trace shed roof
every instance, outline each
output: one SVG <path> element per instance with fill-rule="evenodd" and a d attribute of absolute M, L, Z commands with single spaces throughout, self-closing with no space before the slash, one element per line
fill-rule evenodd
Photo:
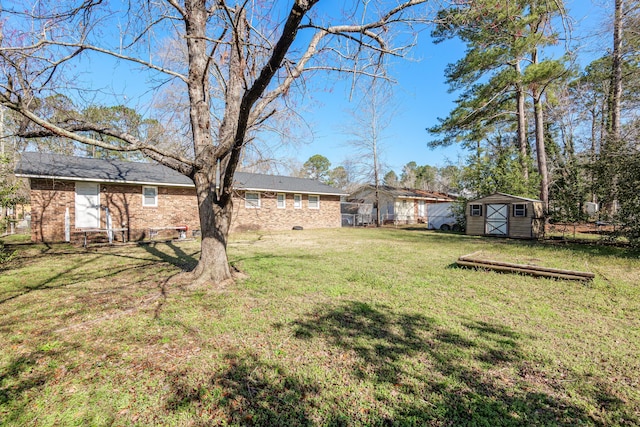
<path fill-rule="evenodd" d="M 119 183 L 184 187 L 194 187 L 193 180 L 163 165 L 152 163 L 130 162 L 118 160 L 89 158 L 47 153 L 25 152 L 16 167 L 15 172 L 16 176 L 30 178 L 47 178 L 63 180 Z M 337 195 L 347 195 L 343 191 L 314 180 L 302 178 L 241 172 L 236 172 L 234 179 L 234 188 L 241 190 L 295 192 L 310 194 Z"/>
<path fill-rule="evenodd" d="M 496 195 L 521 201 L 536 202 L 542 202 L 541 200 L 537 199 L 522 197 L 499 192 L 497 192 L 487 196 L 472 200 L 469 200 L 469 203 L 482 202 L 486 199 L 495 197 Z"/>

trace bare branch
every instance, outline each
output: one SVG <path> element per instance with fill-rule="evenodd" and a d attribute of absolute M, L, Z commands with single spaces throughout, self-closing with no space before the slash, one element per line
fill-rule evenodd
<path fill-rule="evenodd" d="M 396 15 L 413 6 L 425 3 L 428 0 L 412 0 L 400 4 L 375 21 L 358 25 L 345 25 L 333 26 L 325 28 L 311 24 L 299 26 L 303 29 L 312 28 L 316 30 L 307 47 L 295 66 L 288 68 L 288 75 L 279 86 L 264 95 L 256 106 L 251 118 L 255 120 L 271 102 L 289 90 L 293 82 L 302 75 L 308 62 L 318 53 L 321 41 L 326 37 L 332 35 L 346 38 L 354 41 L 364 47 L 383 54 L 394 54 L 398 51 L 406 48 L 391 50 L 385 47 L 384 39 L 371 30 L 384 27 L 394 22 L 402 22 L 398 19 L 393 19 Z M 378 46 L 363 41 L 350 35 L 356 33 L 363 34 L 377 42 Z M 326 70 L 345 71 L 340 67 L 327 67 Z M 351 68 L 348 72 L 360 72 Z M 366 72 L 362 74 L 369 75 Z"/>
<path fill-rule="evenodd" d="M 142 65 L 151 69 L 177 78 L 185 82 L 188 80 L 186 76 L 163 67 L 158 66 L 148 61 L 143 60 L 139 58 L 120 54 L 111 50 L 92 45 L 84 44 L 79 45 L 75 43 L 53 42 L 46 42 L 44 43 L 58 46 L 82 48 L 84 50 L 90 50 L 111 56 L 118 59 L 124 60 Z"/>
<path fill-rule="evenodd" d="M 181 16 L 183 19 L 187 19 L 186 12 L 179 3 L 175 0 L 166 0 Z"/>
<path fill-rule="evenodd" d="M 78 122 L 66 124 L 55 124 L 41 118 L 27 109 L 15 105 L 7 101 L 4 96 L 0 96 L 0 102 L 7 107 L 25 117 L 42 128 L 38 130 L 21 132 L 19 136 L 26 138 L 38 138 L 50 136 L 65 137 L 81 143 L 109 150 L 126 152 L 141 151 L 158 161 L 164 164 L 170 163 L 170 167 L 177 168 L 186 175 L 183 171 L 187 171 L 193 168 L 193 162 L 186 158 L 160 149 L 154 145 L 146 143 L 126 132 L 88 122 Z M 128 144 L 124 146 L 116 145 L 83 135 L 77 132 L 87 132 L 88 130 L 99 134 L 113 137 Z M 164 159 L 170 159 L 169 163 Z"/>

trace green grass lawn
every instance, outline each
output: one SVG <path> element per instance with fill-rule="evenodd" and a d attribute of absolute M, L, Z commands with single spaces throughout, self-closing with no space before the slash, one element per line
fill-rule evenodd
<path fill-rule="evenodd" d="M 22 245 L 6 242 L 14 257 L 0 265 L 0 426 L 134 425 L 406 426 L 593 425 L 597 426 L 640 425 L 640 254 L 621 248 L 487 239 L 415 229 L 336 229 L 234 235 L 229 246 L 230 262 L 248 276 L 222 289 L 189 287 L 178 274 L 196 264 L 200 244 L 195 241 L 82 249 L 66 245 Z M 546 279 L 459 268 L 454 265 L 458 256 L 478 251 L 493 259 L 596 272 L 596 279 L 589 283 Z"/>

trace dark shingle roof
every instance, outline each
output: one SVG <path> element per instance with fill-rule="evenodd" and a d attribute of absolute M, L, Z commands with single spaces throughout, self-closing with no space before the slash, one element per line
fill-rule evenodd
<path fill-rule="evenodd" d="M 445 202 L 455 200 L 455 198 L 450 195 L 445 193 L 429 191 L 418 189 L 395 187 L 384 185 L 380 185 L 379 190 L 388 194 L 394 198 L 419 199 L 433 200 Z M 362 188 L 364 188 L 370 191 L 376 190 L 373 185 L 368 184 Z"/>
<path fill-rule="evenodd" d="M 117 160 L 76 157 L 57 154 L 30 152 L 24 152 L 14 172 L 19 176 L 91 181 L 128 183 L 157 184 L 161 183 L 173 186 L 193 186 L 193 180 L 169 168 L 157 164 L 129 162 Z"/>
<path fill-rule="evenodd" d="M 24 152 L 15 170 L 17 176 L 32 178 L 51 178 L 69 180 L 126 183 L 173 186 L 183 186 L 194 187 L 193 180 L 163 165 L 148 163 L 130 162 L 117 160 L 77 157 L 47 153 Z M 315 180 L 272 175 L 237 172 L 234 177 L 236 189 L 263 191 L 297 192 L 309 194 L 347 195 L 344 192 Z"/>
<path fill-rule="evenodd" d="M 279 191 L 292 193 L 297 192 L 308 194 L 317 194 L 348 195 L 345 192 L 315 180 L 302 178 L 241 172 L 236 172 L 234 179 L 234 187 L 239 189 L 269 191 Z"/>

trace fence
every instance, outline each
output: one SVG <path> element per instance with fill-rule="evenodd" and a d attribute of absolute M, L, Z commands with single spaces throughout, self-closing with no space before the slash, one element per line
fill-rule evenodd
<path fill-rule="evenodd" d="M 413 224 L 417 222 L 416 217 L 404 214 L 391 214 L 387 213 L 382 215 L 381 219 L 383 224 Z"/>
<path fill-rule="evenodd" d="M 372 214 L 374 205 L 365 203 L 341 202 L 341 210 L 342 226 L 346 227 L 367 226 L 371 224 L 375 224 L 375 219 Z"/>
<path fill-rule="evenodd" d="M 5 217 L 0 219 L 0 235 L 25 234 L 29 234 L 30 230 L 30 219 L 17 220 L 11 217 Z"/>

